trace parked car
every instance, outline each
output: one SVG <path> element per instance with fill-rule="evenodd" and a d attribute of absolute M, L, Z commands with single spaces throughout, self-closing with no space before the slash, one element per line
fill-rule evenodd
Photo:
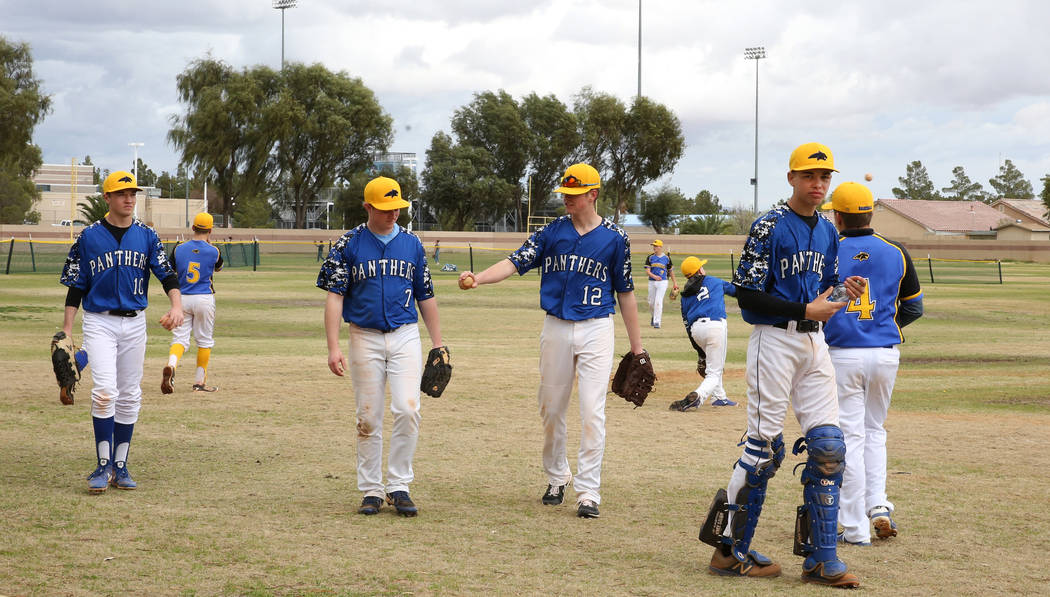
<path fill-rule="evenodd" d="M 60 221 L 60 222 L 56 224 L 52 224 L 52 226 L 69 227 L 74 225 L 72 220 L 65 219 Z"/>

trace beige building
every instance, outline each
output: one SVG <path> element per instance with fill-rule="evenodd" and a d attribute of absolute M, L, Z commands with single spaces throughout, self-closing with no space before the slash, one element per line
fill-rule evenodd
<path fill-rule="evenodd" d="M 1000 199 L 992 204 L 993 208 L 1004 214 L 1004 217 L 1017 221 L 1044 227 L 1050 227 L 1050 219 L 1048 219 L 1048 207 L 1039 199 Z"/>
<path fill-rule="evenodd" d="M 978 240 L 1050 240 L 1050 226 L 1030 217 L 1019 218 L 1004 205 L 1000 208 L 977 201 L 938 201 L 879 199 L 875 204 L 872 227 L 888 238 L 926 240 L 941 238 L 968 238 Z"/>

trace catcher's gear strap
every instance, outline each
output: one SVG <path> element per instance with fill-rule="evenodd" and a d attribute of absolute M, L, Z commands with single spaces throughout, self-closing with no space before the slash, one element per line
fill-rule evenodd
<path fill-rule="evenodd" d="M 804 504 L 797 509 L 794 554 L 812 556 L 816 562 L 836 561 L 837 524 L 839 507 L 839 491 L 845 466 L 845 456 L 846 448 L 842 432 L 836 425 L 821 425 L 812 429 L 794 444 L 793 453 L 798 454 L 805 448 L 808 452 L 808 458 L 801 476 Z"/>
<path fill-rule="evenodd" d="M 685 297 L 697 295 L 701 289 L 705 275 L 695 275 L 690 277 L 684 287 L 681 289 L 680 294 Z"/>

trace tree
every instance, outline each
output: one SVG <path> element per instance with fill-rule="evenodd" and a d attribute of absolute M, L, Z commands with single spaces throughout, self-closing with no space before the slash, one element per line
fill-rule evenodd
<path fill-rule="evenodd" d="M 971 181 L 966 174 L 962 166 L 956 166 L 952 171 L 953 175 L 953 179 L 950 186 L 942 188 L 943 199 L 947 200 L 970 201 L 987 201 L 988 197 L 980 183 Z"/>
<path fill-rule="evenodd" d="M 1006 159 L 1004 163 L 1000 168 L 998 175 L 989 180 L 990 185 L 995 189 L 995 199 L 1009 198 L 1020 199 L 1031 199 L 1035 197 L 1032 185 L 1016 167 L 1010 159 Z"/>
<path fill-rule="evenodd" d="M 680 234 L 715 235 L 728 234 L 732 226 L 729 217 L 721 214 L 701 214 L 696 216 L 684 218 L 677 223 Z"/>
<path fill-rule="evenodd" d="M 1046 209 L 1044 216 L 1044 219 L 1050 220 L 1050 174 L 1045 175 L 1047 176 L 1042 177 L 1043 187 L 1040 197 Z"/>
<path fill-rule="evenodd" d="M 722 213 L 724 209 L 718 197 L 707 190 L 700 190 L 692 200 L 687 200 L 684 205 L 684 209 L 683 213 L 694 214 L 717 214 Z"/>
<path fill-rule="evenodd" d="M 242 196 L 236 204 L 234 212 L 234 221 L 239 228 L 275 228 L 276 214 L 266 195 L 256 195 L 251 197 Z"/>
<path fill-rule="evenodd" d="M 25 221 L 39 222 L 39 213 L 32 208 L 40 196 L 31 180 L 32 175 L 42 163 L 42 155 L 39 147 L 32 143 L 33 130 L 51 110 L 51 98 L 41 92 L 41 81 L 34 76 L 29 45 L 25 43 L 11 43 L 0 35 L 0 223 L 20 224 Z"/>
<path fill-rule="evenodd" d="M 75 222 L 84 225 L 88 225 L 102 219 L 110 209 L 102 194 L 96 194 L 85 197 L 83 202 L 78 204 L 78 211 L 81 217 Z"/>
<path fill-rule="evenodd" d="M 425 206 L 438 214 L 442 228 L 448 230 L 472 230 L 474 222 L 489 219 L 506 212 L 515 198 L 515 186 L 495 174 L 495 158 L 486 150 L 476 146 L 455 144 L 447 134 L 439 131 L 432 139 L 431 145 L 427 152 L 427 165 L 422 174 L 422 188 L 421 197 Z"/>
<path fill-rule="evenodd" d="M 332 227 L 345 229 L 354 227 L 367 220 L 367 213 L 364 207 L 364 189 L 368 182 L 377 177 L 384 176 L 396 180 L 401 188 L 401 198 L 415 206 L 420 196 L 418 178 L 411 168 L 401 165 L 396 170 L 386 167 L 378 171 L 363 171 L 352 175 L 343 181 L 340 190 L 335 198 L 332 216 Z M 407 209 L 403 209 L 398 219 L 399 224 L 406 227 L 412 218 Z"/>
<path fill-rule="evenodd" d="M 898 179 L 902 187 L 893 187 L 892 191 L 896 199 L 928 200 L 941 200 L 940 196 L 935 189 L 926 169 L 917 159 L 906 166 L 906 175 Z"/>
<path fill-rule="evenodd" d="M 673 224 L 677 215 L 681 212 L 686 199 L 679 189 L 665 185 L 653 195 L 644 191 L 642 193 L 642 206 L 640 218 L 644 224 L 651 227 L 659 234 L 665 234 Z"/>
<path fill-rule="evenodd" d="M 740 235 L 744 235 L 748 234 L 754 221 L 757 219 L 758 214 L 750 208 L 737 208 L 729 210 L 729 216 L 727 234 Z"/>
<path fill-rule="evenodd" d="M 526 152 L 528 157 L 527 174 L 530 177 L 532 212 L 536 213 L 546 208 L 553 191 L 559 184 L 561 176 L 568 165 L 573 151 L 580 145 L 580 136 L 575 115 L 566 106 L 553 95 L 541 97 L 531 92 L 521 100 L 520 107 L 521 114 L 529 133 Z"/>

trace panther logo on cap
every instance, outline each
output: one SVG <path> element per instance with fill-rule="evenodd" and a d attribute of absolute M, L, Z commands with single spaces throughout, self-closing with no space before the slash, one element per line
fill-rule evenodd
<path fill-rule="evenodd" d="M 126 176 L 119 179 L 118 182 L 122 182 L 133 183 L 132 177 Z"/>
<path fill-rule="evenodd" d="M 821 151 L 819 151 L 810 155 L 809 155 L 807 159 L 814 159 L 818 161 L 826 161 L 828 158 L 827 154 Z"/>
<path fill-rule="evenodd" d="M 869 259 L 870 255 L 866 252 L 861 252 L 852 257 L 853 260 L 864 261 Z"/>
<path fill-rule="evenodd" d="M 398 197 L 399 194 L 397 189 L 392 189 L 383 196 L 385 197 Z"/>

